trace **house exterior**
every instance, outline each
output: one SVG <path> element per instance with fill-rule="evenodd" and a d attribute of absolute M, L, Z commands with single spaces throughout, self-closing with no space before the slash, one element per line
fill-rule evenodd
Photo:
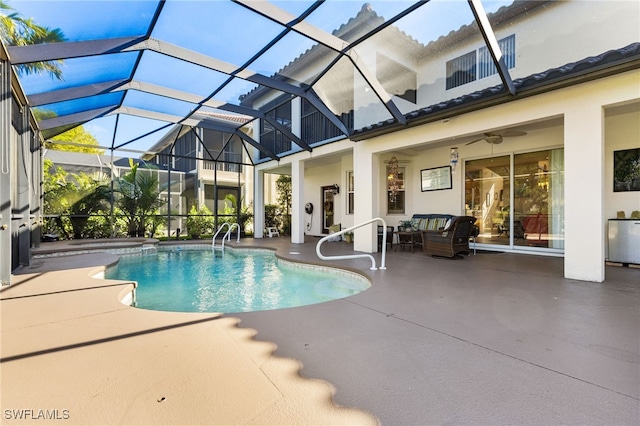
<path fill-rule="evenodd" d="M 380 216 L 391 226 L 422 212 L 475 215 L 480 227 L 479 248 L 564 258 L 566 278 L 600 282 L 605 279 L 608 221 L 619 213 L 640 210 L 640 193 L 615 181 L 617 160 L 634 157 L 640 148 L 640 4 L 636 1 L 568 1 L 515 1 L 488 15 L 492 30 L 462 2 L 445 18 L 431 9 L 458 2 L 425 2 L 390 24 L 369 4 L 329 35 L 284 66 L 265 84 L 265 77 L 215 61 L 204 61 L 209 68 L 256 83 L 231 109 L 258 111 L 255 120 L 231 123 L 237 118 L 201 115 L 147 114 L 151 117 L 188 125 L 175 127 L 153 147 L 158 154 L 143 159 L 184 175 L 184 186 L 175 189 L 178 198 L 171 205 L 219 204 L 229 192 L 253 205 L 255 236 L 264 235 L 264 205 L 269 202 L 272 176 L 285 173 L 293 177 L 292 242 L 302 243 L 307 235 L 325 235 L 331 225 L 352 226 Z M 22 52 L 16 47 L 12 59 L 3 44 L 0 59 L 3 96 L 0 113 L 3 120 L 0 157 L 0 279 L 8 285 L 11 270 L 29 263 L 29 248 L 39 241 L 42 221 L 40 180 L 43 150 L 38 124 L 11 64 Z M 143 84 L 108 81 L 77 88 L 37 94 L 39 106 L 54 103 L 53 95 L 86 98 L 95 90 L 105 91 L 109 101 L 121 90 L 141 89 L 194 103 L 192 96 Z M 39 123 L 49 133 L 112 110 L 106 106 L 99 110 L 65 114 Z M 184 62 L 208 59 L 158 39 L 130 47 L 160 53 L 165 47 Z M 365 252 L 377 251 L 375 225 L 356 229 L 354 249 Z M 67 58 L 50 45 L 12 63 L 18 65 L 39 57 Z M 135 113 L 137 109 L 121 104 L 115 113 Z M 128 46 L 111 46 L 112 52 L 126 53 Z M 282 13 L 268 17 L 285 26 Z M 314 39 L 314 28 L 305 28 L 303 35 Z M 86 43 L 87 55 L 94 54 L 95 43 Z M 304 96 L 305 91 L 316 93 L 321 101 Z M 261 10 L 260 2 L 241 6 Z"/>
<path fill-rule="evenodd" d="M 143 160 L 159 166 L 170 164 L 171 170 L 185 175 L 184 184 L 179 191 L 180 203 L 183 207 L 179 214 L 186 215 L 193 206 L 197 208 L 205 206 L 216 215 L 225 209 L 225 197 L 231 195 L 243 206 L 251 206 L 253 199 L 253 176 L 249 154 L 244 148 L 241 138 L 235 133 L 233 126 L 239 123 L 244 124 L 241 131 L 251 137 L 252 127 L 247 116 L 229 114 L 207 114 L 199 117 L 199 126 L 176 126 L 160 139 L 150 150 L 158 154 L 142 155 Z"/>
<path fill-rule="evenodd" d="M 417 213 L 444 213 L 476 216 L 481 229 L 480 246 L 486 249 L 565 257 L 565 277 L 590 281 L 603 281 L 607 250 L 607 220 L 616 217 L 616 211 L 640 210 L 639 192 L 613 192 L 613 153 L 640 148 L 639 4 L 635 2 L 535 2 L 514 2 L 489 16 L 517 93 L 506 93 L 492 64 L 488 64 L 485 43 L 476 26 L 466 25 L 425 45 L 405 34 L 405 49 L 386 43 L 385 36 L 397 36 L 399 29 L 390 26 L 358 47 L 359 59 L 369 67 L 407 121 L 405 125 L 390 119 L 390 112 L 372 100 L 362 76 L 339 63 L 312 86 L 341 118 L 357 129 L 348 140 L 326 132 L 321 140 L 305 133 L 309 116 L 304 101 L 281 99 L 268 90 L 257 90 L 244 96 L 242 102 L 254 108 L 278 106 L 269 110 L 289 120 L 291 130 L 314 148 L 309 152 L 290 144 L 272 145 L 282 157 L 277 161 L 264 161 L 256 166 L 256 229 L 261 229 L 262 182 L 266 173 L 287 173 L 293 177 L 292 242 L 303 242 L 305 235 L 325 235 L 328 223 L 340 223 L 344 228 L 381 216 L 390 226 Z M 320 60 L 320 52 L 310 49 L 280 71 L 293 81 L 308 81 Z M 357 16 L 334 33 L 347 40 L 364 32 L 370 21 L 382 19 L 366 5 Z M 425 180 L 437 169 L 451 165 L 452 149 L 459 157 L 451 176 L 451 189 L 433 190 Z M 354 249 L 366 252 L 377 251 L 374 226 L 356 229 Z M 392 203 L 387 182 L 389 162 L 395 158 L 399 166 L 399 194 Z M 307 202 L 317 206 L 311 214 L 304 213 Z M 331 188 L 338 184 L 338 195 Z"/>

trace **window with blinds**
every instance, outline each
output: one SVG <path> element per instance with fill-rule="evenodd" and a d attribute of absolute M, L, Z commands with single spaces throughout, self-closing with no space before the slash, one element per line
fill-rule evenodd
<path fill-rule="evenodd" d="M 478 72 L 479 78 L 484 78 L 496 74 L 497 70 L 494 64 L 489 51 L 486 47 L 481 47 L 478 52 Z M 506 65 L 509 70 L 515 67 L 515 35 L 510 36 L 497 41 Z"/>
<path fill-rule="evenodd" d="M 446 63 L 446 90 L 451 89 L 476 80 L 476 52 L 475 50 L 466 54 L 451 60 Z"/>
<path fill-rule="evenodd" d="M 476 52 L 475 50 L 446 62 L 446 88 L 447 90 L 496 74 L 497 71 L 487 47 L 483 46 Z M 514 68 L 516 59 L 515 50 L 515 34 L 498 40 L 499 47 L 503 55 L 506 66 L 510 69 Z"/>

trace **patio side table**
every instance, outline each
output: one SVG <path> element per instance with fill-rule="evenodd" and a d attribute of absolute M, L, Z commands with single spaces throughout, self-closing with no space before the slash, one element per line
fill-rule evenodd
<path fill-rule="evenodd" d="M 404 251 L 404 247 L 410 247 L 412 252 L 414 251 L 414 246 L 422 244 L 421 235 L 420 231 L 394 231 L 394 234 L 397 235 L 397 241 L 395 252 L 400 246 Z"/>

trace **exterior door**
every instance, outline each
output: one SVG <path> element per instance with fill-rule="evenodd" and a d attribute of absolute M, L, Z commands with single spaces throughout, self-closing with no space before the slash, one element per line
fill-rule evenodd
<path fill-rule="evenodd" d="M 477 241 L 488 244 L 509 245 L 510 183 L 511 168 L 510 163 L 510 156 L 499 156 L 484 159 L 465 161 L 465 207 L 466 215 L 476 217 L 480 233 Z"/>
<path fill-rule="evenodd" d="M 334 194 L 335 186 L 325 186 L 321 188 L 322 194 L 321 193 L 322 207 L 322 231 L 325 235 L 329 233 L 329 227 L 334 224 Z"/>
<path fill-rule="evenodd" d="M 564 249 L 564 150 L 560 148 L 469 161 L 465 161 L 465 201 L 466 215 L 477 217 L 480 233 L 477 239 L 478 243 L 548 249 L 560 251 Z"/>

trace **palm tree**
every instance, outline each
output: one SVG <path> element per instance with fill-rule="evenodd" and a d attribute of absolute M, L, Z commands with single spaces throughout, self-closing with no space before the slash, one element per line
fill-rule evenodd
<path fill-rule="evenodd" d="M 27 19 L 24 18 L 4 1 L 0 0 L 0 38 L 3 43 L 12 46 L 22 46 L 45 43 L 62 42 L 67 40 L 60 29 L 52 29 L 38 25 L 31 18 Z M 48 73 L 53 77 L 62 80 L 61 60 L 50 61 L 36 62 L 18 65 L 18 73 L 25 75 L 36 73 Z"/>
<path fill-rule="evenodd" d="M 145 231 L 148 220 L 164 202 L 158 195 L 166 188 L 167 184 L 160 184 L 157 175 L 148 170 L 139 170 L 139 165 L 134 163 L 130 158 L 130 171 L 122 176 L 116 181 L 118 194 L 119 192 L 118 205 L 124 216 L 123 219 L 128 226 L 128 236 L 145 236 Z"/>
<path fill-rule="evenodd" d="M 90 216 L 101 211 L 107 211 L 110 197 L 110 189 L 106 182 L 95 179 L 83 172 L 76 174 L 67 172 L 60 166 L 54 167 L 52 160 L 44 159 L 43 182 L 44 195 L 43 200 L 45 214 L 54 216 L 53 221 L 65 238 L 69 240 L 71 236 L 68 231 L 68 222 L 64 218 L 69 218 L 74 239 L 87 238 L 89 232 L 87 228 Z"/>
<path fill-rule="evenodd" d="M 91 215 L 99 212 L 108 210 L 110 197 L 110 187 L 106 182 L 94 179 L 82 172 L 73 176 L 76 181 L 76 185 L 73 185 L 73 190 L 66 194 L 70 204 L 69 211 L 69 215 L 72 227 L 74 239 L 87 238 L 87 226 Z"/>

